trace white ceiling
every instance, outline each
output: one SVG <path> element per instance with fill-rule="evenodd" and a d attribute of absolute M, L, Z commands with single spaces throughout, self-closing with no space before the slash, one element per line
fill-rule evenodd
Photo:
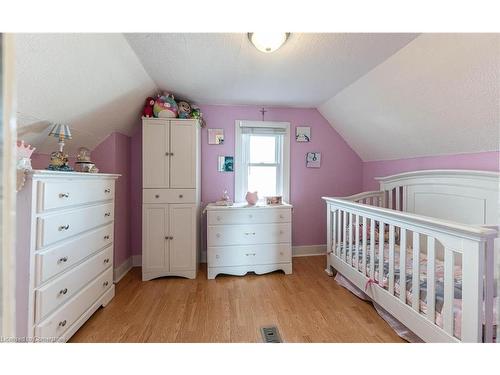
<path fill-rule="evenodd" d="M 390 34 L 292 33 L 286 43 L 278 50 L 271 54 L 265 54 L 257 50 L 249 41 L 246 33 L 194 34 L 173 34 L 126 34 L 127 39 L 148 72 L 158 86 L 201 104 L 230 104 L 314 107 L 324 102 L 386 59 L 417 36 L 415 34 Z"/>
<path fill-rule="evenodd" d="M 321 113 L 359 155 L 364 161 L 405 158 L 441 154 L 463 153 L 480 151 L 499 150 L 500 106 L 500 34 L 422 34 L 391 57 L 319 107 Z"/>
<path fill-rule="evenodd" d="M 123 36 L 119 34 L 17 34 L 16 39 L 16 58 L 17 102 L 19 137 L 36 146 L 38 152 L 50 152 L 57 149 L 57 139 L 47 136 L 48 121 L 69 123 L 74 137 L 66 143 L 66 151 L 74 154 L 78 147 L 85 146 L 92 149 L 111 133 L 116 131 L 127 134 L 139 118 L 145 98 L 157 90 L 156 86 L 149 76 Z"/>

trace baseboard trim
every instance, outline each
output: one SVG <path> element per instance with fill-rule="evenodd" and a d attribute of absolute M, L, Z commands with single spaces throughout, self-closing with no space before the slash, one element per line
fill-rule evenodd
<path fill-rule="evenodd" d="M 115 284 L 119 282 L 130 270 L 133 266 L 133 264 L 132 257 L 127 258 L 122 264 L 113 270 L 113 279 Z"/>
<path fill-rule="evenodd" d="M 132 267 L 141 267 L 142 265 L 142 255 L 133 255 L 132 258 Z"/>
<path fill-rule="evenodd" d="M 322 244 L 324 245 L 314 245 L 296 246 L 292 246 L 292 257 L 296 257 L 311 256 L 325 255 L 326 253 L 326 244 Z"/>

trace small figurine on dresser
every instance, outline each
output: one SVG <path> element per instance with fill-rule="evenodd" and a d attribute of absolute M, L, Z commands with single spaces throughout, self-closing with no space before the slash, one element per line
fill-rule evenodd
<path fill-rule="evenodd" d="M 231 200 L 229 195 L 226 189 L 225 189 L 222 196 L 219 200 L 215 202 L 215 205 L 220 206 L 232 206 L 233 204 L 232 200 Z"/>
<path fill-rule="evenodd" d="M 155 103 L 155 99 L 151 97 L 148 97 L 146 100 L 145 105 L 143 111 L 143 117 L 154 117 L 154 115 L 153 108 Z"/>
<path fill-rule="evenodd" d="M 75 163 L 75 168 L 78 172 L 97 173 L 98 173 L 98 169 L 95 165 L 90 159 L 90 150 L 84 147 L 81 147 L 78 149 L 77 160 Z"/>

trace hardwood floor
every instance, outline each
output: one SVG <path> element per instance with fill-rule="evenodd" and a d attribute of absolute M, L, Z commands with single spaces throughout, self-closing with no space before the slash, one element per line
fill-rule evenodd
<path fill-rule="evenodd" d="M 403 342 L 375 311 L 372 305 L 361 300 L 339 285 L 324 272 L 325 262 L 324 256 L 293 258 L 293 274 L 288 276 L 279 271 L 266 275 L 228 276 L 222 275 L 213 280 L 206 280 L 206 264 L 203 264 L 196 280 L 171 277 L 142 282 L 140 268 L 134 268 L 118 283 L 115 297 L 106 308 L 100 308 L 71 339 L 70 342 L 262 342 L 259 328 L 269 325 L 277 325 L 284 342 Z"/>

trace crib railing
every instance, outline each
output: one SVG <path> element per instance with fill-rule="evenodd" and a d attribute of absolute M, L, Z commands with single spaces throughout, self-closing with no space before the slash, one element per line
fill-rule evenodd
<path fill-rule="evenodd" d="M 493 261 L 494 253 L 493 242 L 498 232 L 492 229 L 465 225 L 384 208 L 385 202 L 385 192 L 368 192 L 345 198 L 322 198 L 327 202 L 328 248 L 327 271 L 334 267 L 360 286 L 365 285 L 367 294 L 426 341 L 437 342 L 455 341 L 472 342 L 492 342 L 494 330 L 493 311 L 494 289 Z M 436 262 L 438 258 L 443 261 L 442 290 L 436 290 Z M 456 267 L 461 267 L 462 281 L 461 297 L 455 293 Z M 436 322 L 436 296 L 438 292 L 442 298 L 442 306 L 439 310 L 442 321 L 441 328 Z M 428 259 L 425 264 L 426 276 L 422 274 L 420 260 L 424 253 Z M 426 288 L 426 298 L 420 297 L 422 278 Z M 461 319 L 461 332 L 456 332 L 455 319 Z M 411 300 L 407 302 L 407 284 L 411 286 Z M 408 265 L 407 254 L 412 256 L 412 263 Z M 422 300 L 427 304 L 424 312 Z M 395 283 L 399 274 L 399 284 Z M 396 296 L 396 286 L 400 288 Z M 396 252 L 396 245 L 401 250 Z"/>

